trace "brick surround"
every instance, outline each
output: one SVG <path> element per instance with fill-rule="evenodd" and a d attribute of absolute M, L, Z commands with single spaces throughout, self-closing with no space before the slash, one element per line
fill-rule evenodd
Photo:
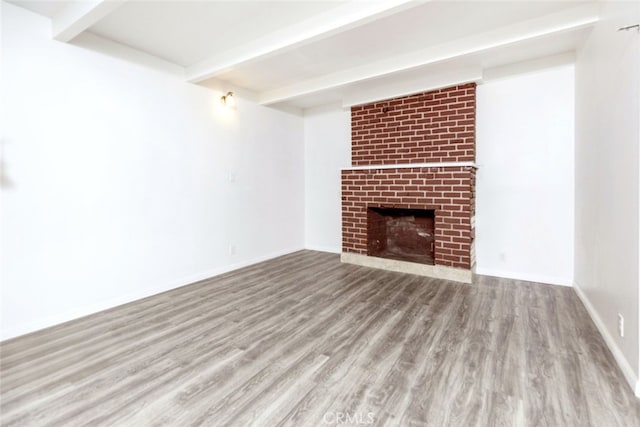
<path fill-rule="evenodd" d="M 465 268 L 471 268 L 471 246 L 474 235 L 471 225 L 471 219 L 473 215 L 473 186 L 475 171 L 472 167 L 460 167 L 386 169 L 372 170 L 342 170 L 342 229 L 343 251 L 367 255 L 367 206 L 412 209 L 435 209 L 435 265 Z"/>
<path fill-rule="evenodd" d="M 468 164 L 475 161 L 475 83 L 470 83 L 440 90 L 359 106 L 352 108 L 352 162 L 354 167 L 342 170 L 342 232 L 343 252 L 366 255 L 368 247 L 367 230 L 367 207 L 388 207 L 406 209 L 435 209 L 435 245 L 434 256 L 436 265 L 466 269 L 471 269 L 473 265 L 475 167 Z M 436 163 L 447 162 L 446 166 L 424 165 L 403 168 L 402 164 Z M 374 168 L 378 165 L 399 165 L 397 168 Z M 452 165 L 448 162 L 467 162 L 460 165 Z M 357 169 L 364 166 L 375 166 L 369 169 Z"/>

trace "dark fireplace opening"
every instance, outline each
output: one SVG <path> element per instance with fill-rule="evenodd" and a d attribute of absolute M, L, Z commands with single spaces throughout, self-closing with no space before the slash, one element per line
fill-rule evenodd
<path fill-rule="evenodd" d="M 371 256 L 434 265 L 435 227 L 435 209 L 412 209 L 369 207 L 367 211 L 367 223 L 368 255 Z"/>

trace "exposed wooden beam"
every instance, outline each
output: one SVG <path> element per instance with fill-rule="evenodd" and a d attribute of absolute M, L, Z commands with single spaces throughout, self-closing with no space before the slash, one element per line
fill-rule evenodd
<path fill-rule="evenodd" d="M 456 40 L 415 52 L 401 55 L 361 66 L 296 83 L 291 85 L 263 92 L 260 96 L 260 104 L 269 105 L 324 91 L 338 88 L 412 69 L 436 64 L 481 53 L 492 49 L 504 47 L 547 36 L 576 30 L 594 25 L 599 20 L 598 5 L 590 4 L 504 27 L 481 34 Z"/>
<path fill-rule="evenodd" d="M 362 25 L 424 3 L 419 1 L 411 0 L 385 0 L 373 2 L 350 2 L 342 6 L 336 7 L 324 13 L 285 28 L 267 36 L 214 57 L 206 59 L 187 68 L 187 81 L 197 83 L 231 70 L 240 65 L 244 65 L 282 52 Z"/>
<path fill-rule="evenodd" d="M 114 10 L 123 4 L 127 0 L 92 0 L 88 1 L 72 2 L 65 6 L 52 20 L 52 35 L 53 39 L 63 42 L 68 42 L 81 33 L 102 19 Z"/>

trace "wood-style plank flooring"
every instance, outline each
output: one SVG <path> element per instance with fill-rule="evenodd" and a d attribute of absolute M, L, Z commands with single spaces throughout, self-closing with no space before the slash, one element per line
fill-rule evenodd
<path fill-rule="evenodd" d="M 6 342 L 0 344 L 1 421 L 4 426 L 179 426 L 202 425 L 311 426 L 334 425 L 424 426 L 640 426 L 640 407 L 590 318 L 572 289 L 483 277 L 468 285 L 341 264 L 337 255 L 302 251 Z"/>

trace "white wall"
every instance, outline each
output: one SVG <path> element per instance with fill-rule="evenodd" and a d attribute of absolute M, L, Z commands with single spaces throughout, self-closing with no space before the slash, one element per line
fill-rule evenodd
<path fill-rule="evenodd" d="M 619 27 L 640 22 L 640 2 L 602 2 L 601 20 L 596 26 L 578 55 L 576 66 L 576 190 L 575 282 L 576 289 L 586 305 L 630 383 L 636 383 L 639 370 L 639 227 L 639 201 L 640 87 L 640 36 L 637 31 L 618 32 Z M 617 330 L 617 313 L 623 314 L 625 321 L 625 337 L 619 337 Z M 640 395 L 640 386 L 635 393 Z"/>
<path fill-rule="evenodd" d="M 567 66 L 487 83 L 478 87 L 478 133 L 477 144 L 479 169 L 477 187 L 477 232 L 476 252 L 478 273 L 560 284 L 571 284 L 573 280 L 573 206 L 574 78 L 573 67 Z M 306 248 L 336 252 L 341 251 L 340 208 L 340 168 L 350 165 L 350 112 L 336 107 L 308 111 L 305 115 L 305 156 Z M 554 210 L 539 208 L 555 206 Z"/>
<path fill-rule="evenodd" d="M 1 235 L 2 338 L 11 337 L 197 280 L 238 266 L 304 247 L 304 119 L 240 100 L 235 111 L 226 111 L 219 106 L 220 93 L 182 82 L 179 78 L 66 44 L 50 41 L 50 20 L 2 2 L 2 151 L 3 171 Z M 230 254 L 229 245 L 235 245 L 236 254 Z"/>
<path fill-rule="evenodd" d="M 305 111 L 304 127 L 305 141 L 305 188 L 306 248 L 338 253 L 341 252 L 341 182 L 340 178 L 341 168 L 349 167 L 351 163 L 351 147 L 350 110 L 335 106 Z"/>
<path fill-rule="evenodd" d="M 570 65 L 488 82 L 477 87 L 477 164 L 476 241 L 477 273 L 546 283 L 569 285 L 573 284 L 574 190 L 574 67 Z"/>

